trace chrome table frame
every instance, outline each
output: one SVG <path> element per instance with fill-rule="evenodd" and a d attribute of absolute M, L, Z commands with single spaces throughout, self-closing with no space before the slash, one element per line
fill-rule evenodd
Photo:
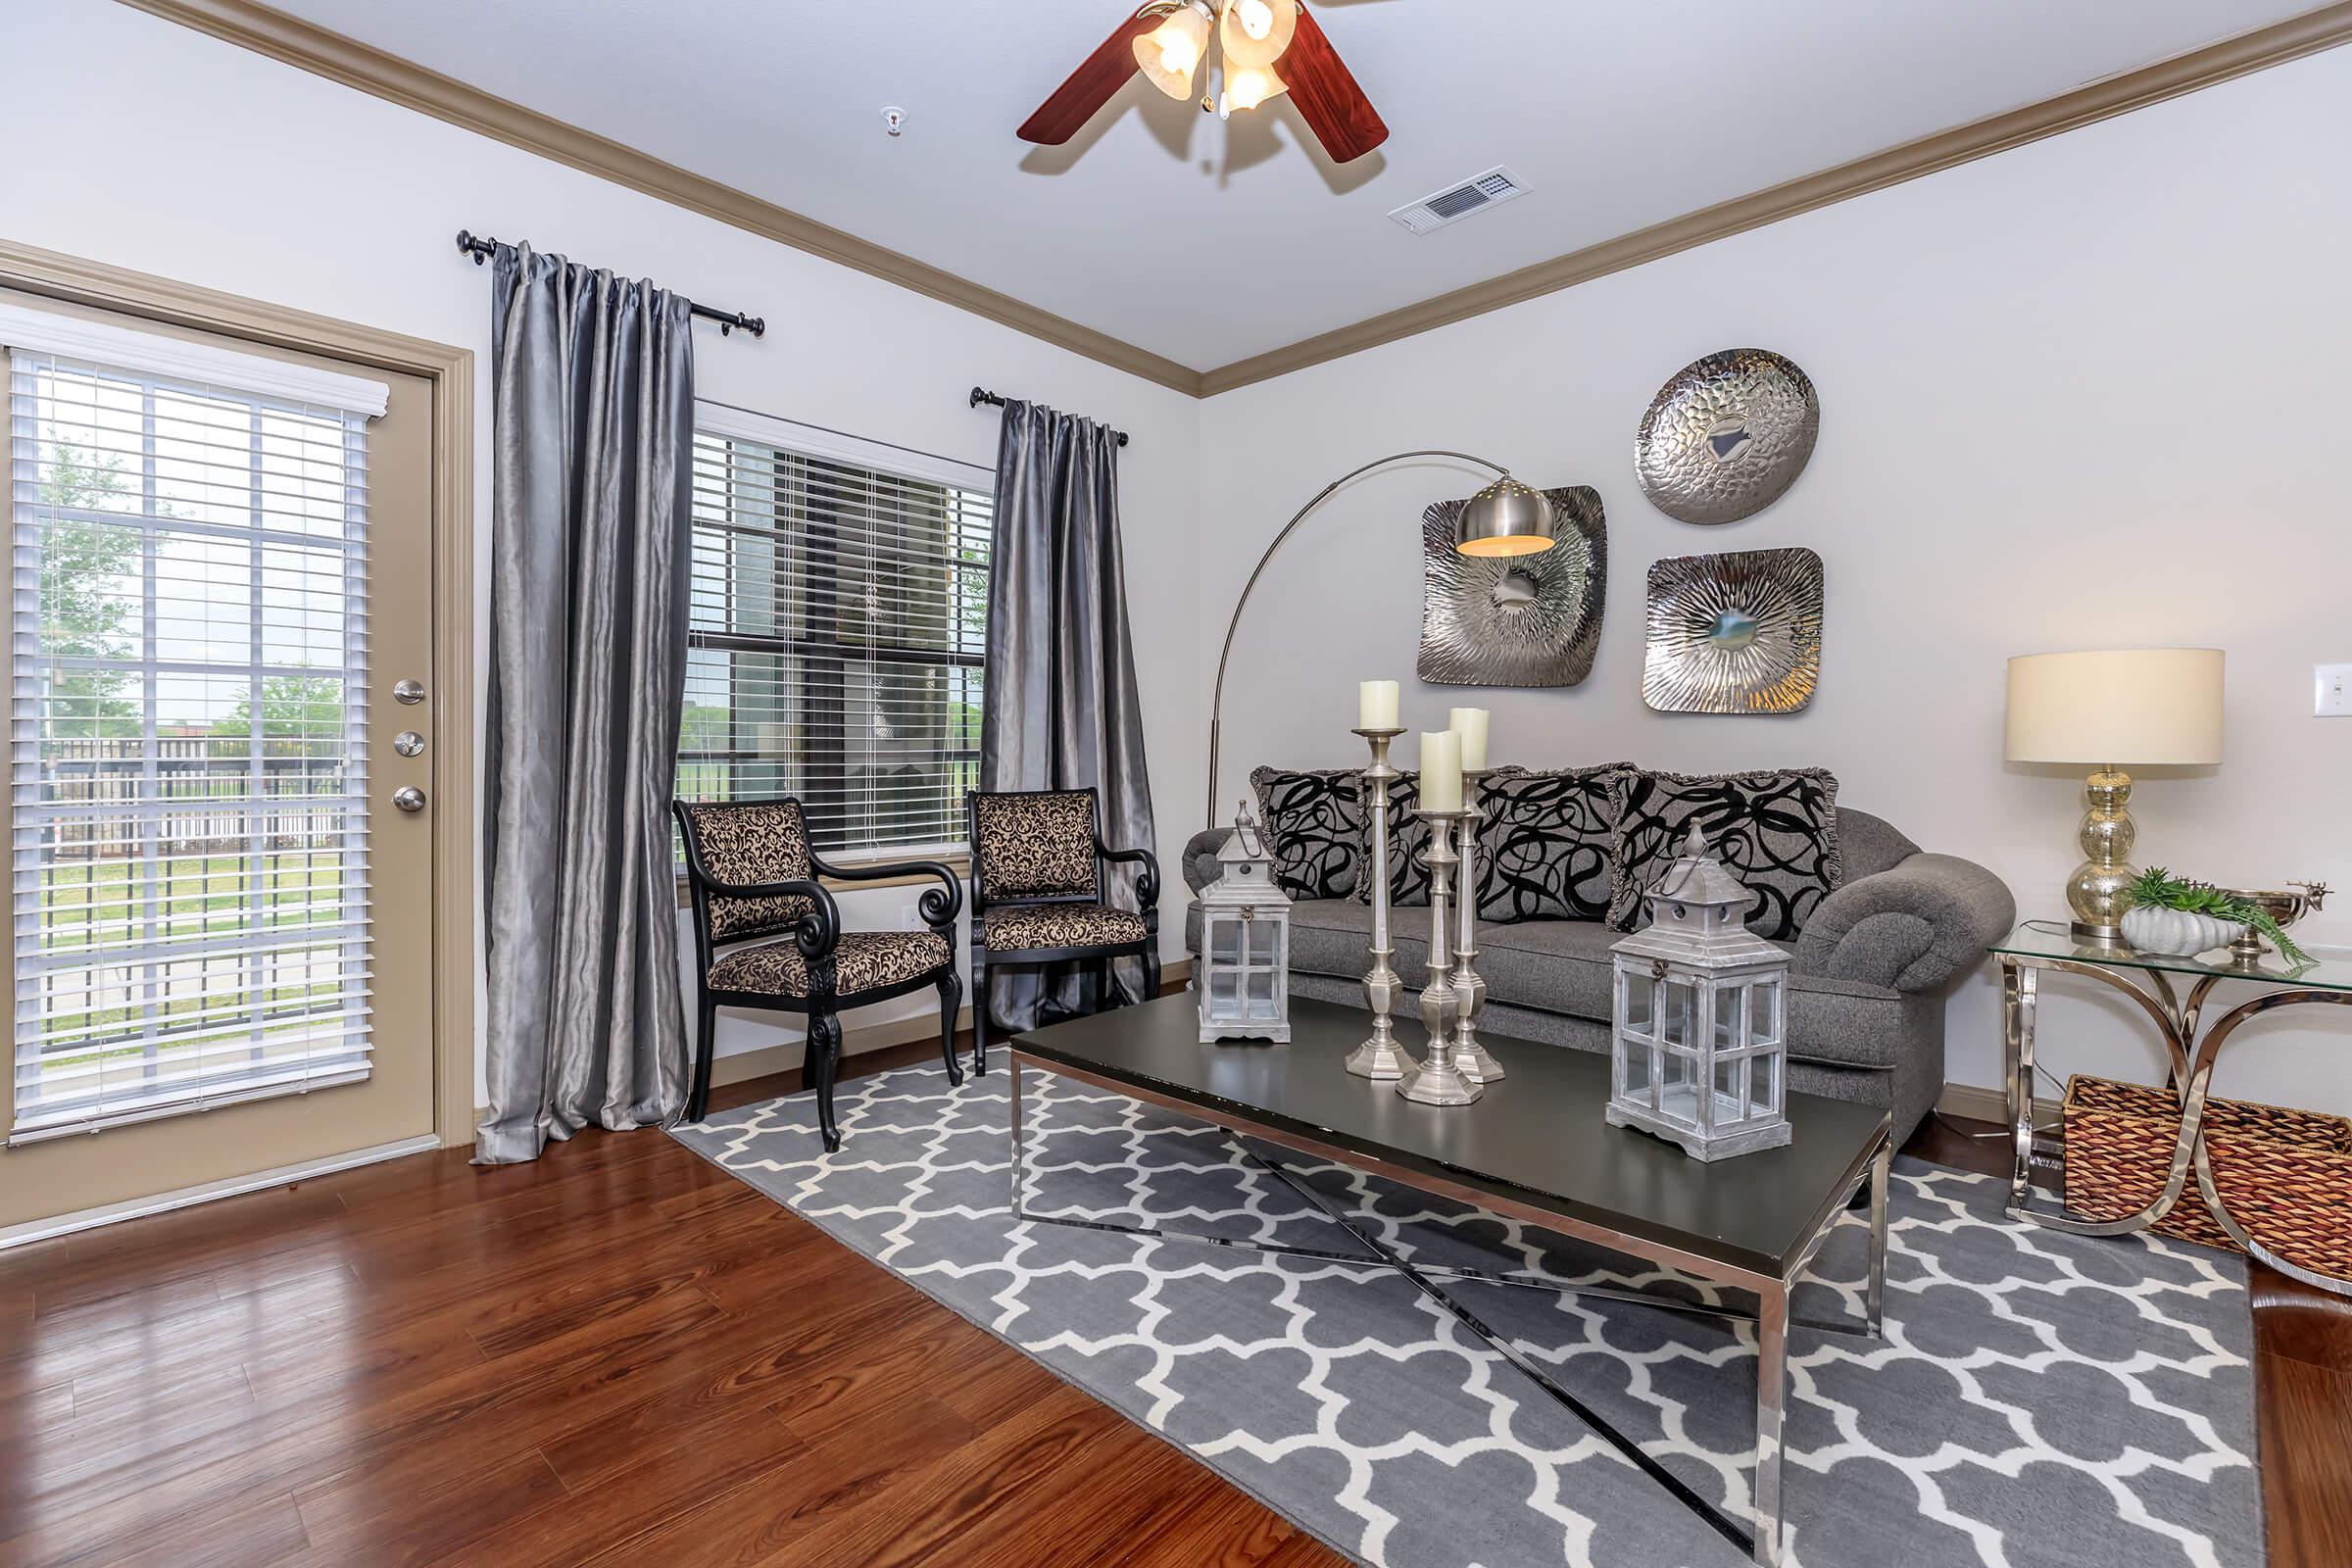
<path fill-rule="evenodd" d="M 1250 1118 L 1026 1054 L 1010 1041 L 1011 1206 L 1014 1220 L 1395 1270 L 1759 1564 L 1781 1564 L 1784 1528 L 1782 1450 L 1788 1384 L 1787 1334 L 1791 1327 L 1876 1339 L 1883 1326 L 1891 1141 L 1886 1125 L 1836 1183 L 1813 1220 L 1804 1246 L 1782 1278 L 1741 1268 L 1530 1203 L 1524 1203 L 1263 1124 Z M 1633 1302 L 1673 1311 L 1754 1323 L 1758 1339 L 1757 1442 L 1753 1529 L 1726 1515 L 1440 1288 L 1448 1279 L 1464 1279 Z M 1358 1253 L 1259 1243 L 1172 1228 L 1128 1226 L 1029 1210 L 1022 1079 L 1028 1066 L 1217 1126 L 1245 1158 L 1266 1170 L 1328 1217 L 1366 1250 Z M 1242 1145 L 1243 1136 L 1601 1247 L 1757 1296 L 1754 1313 L 1643 1293 L 1568 1285 L 1544 1279 L 1414 1263 L 1363 1230 L 1283 1164 Z M 1832 1323 L 1790 1318 L 1789 1295 L 1855 1196 L 1866 1188 L 1871 1207 L 1864 1323 Z"/>
<path fill-rule="evenodd" d="M 2307 987 L 2261 973 L 2203 972 L 2181 997 L 2168 971 L 2078 958 L 1996 953 L 2002 978 L 2007 1104 L 2013 1158 L 2008 1214 L 2014 1219 L 2078 1236 L 2114 1236 L 2139 1232 L 2157 1223 L 2182 1199 L 2191 1170 L 2210 1216 L 2246 1254 L 2288 1277 L 2338 1296 L 2352 1296 L 2352 1280 L 2324 1275 L 2280 1258 L 2257 1241 L 2231 1216 L 2218 1193 L 2202 1124 L 2214 1067 L 2222 1048 L 2241 1023 L 2263 1012 L 2300 1004 L 2352 1004 L 2352 992 Z M 2043 969 L 2078 975 L 2097 981 L 2129 998 L 2152 1021 L 2170 1057 L 2171 1086 L 2180 1105 L 2180 1118 L 2165 1187 L 2149 1204 L 2132 1214 L 2110 1220 L 2089 1220 L 2032 1206 L 2031 1167 L 2037 1153 L 2053 1165 L 2061 1152 L 2038 1140 L 2033 1099 L 2038 980 Z M 2229 978 L 2274 987 L 2203 1023 L 2202 1011 L 2213 987 Z M 2147 985 L 2134 984 L 2132 975 L 2146 975 Z"/>

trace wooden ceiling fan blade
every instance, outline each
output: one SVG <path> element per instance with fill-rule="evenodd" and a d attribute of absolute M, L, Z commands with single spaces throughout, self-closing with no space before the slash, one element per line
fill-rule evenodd
<path fill-rule="evenodd" d="M 1335 163 L 1346 164 L 1379 147 L 1388 137 L 1389 129 L 1305 6 L 1300 5 L 1294 39 L 1276 67 L 1301 116 Z"/>
<path fill-rule="evenodd" d="M 1018 129 L 1022 140 L 1043 145 L 1064 145 L 1138 71 L 1132 41 L 1159 25 L 1159 16 L 1130 17 L 1061 84 Z"/>

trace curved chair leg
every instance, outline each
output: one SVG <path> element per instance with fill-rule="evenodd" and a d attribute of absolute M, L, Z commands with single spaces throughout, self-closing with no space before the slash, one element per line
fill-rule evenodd
<path fill-rule="evenodd" d="M 1142 1001 L 1149 1002 L 1159 998 L 1162 984 L 1161 963 L 1155 934 L 1152 934 L 1143 954 L 1144 989 Z"/>
<path fill-rule="evenodd" d="M 708 1116 L 714 1052 L 716 1004 L 706 994 L 698 997 L 697 1031 L 693 1048 L 694 1053 L 685 1120 L 699 1123 Z"/>
<path fill-rule="evenodd" d="M 974 1033 L 972 1060 L 972 1075 L 977 1078 L 985 1075 L 991 995 L 985 950 L 976 945 L 972 951 Z"/>
<path fill-rule="evenodd" d="M 961 980 L 952 962 L 942 973 L 937 983 L 940 999 L 941 1020 L 941 1049 L 952 1085 L 960 1086 L 963 1079 L 955 1045 L 956 1024 L 961 998 Z"/>
<path fill-rule="evenodd" d="M 820 1011 L 810 1013 L 807 1051 L 816 1086 L 820 1133 L 827 1153 L 838 1152 L 842 1143 L 834 1108 L 834 1096 L 842 1040 L 841 1026 L 835 1014 Z"/>

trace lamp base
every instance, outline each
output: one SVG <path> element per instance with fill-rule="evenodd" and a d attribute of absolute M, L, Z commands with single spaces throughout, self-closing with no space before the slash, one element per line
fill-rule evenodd
<path fill-rule="evenodd" d="M 2129 889 L 2139 873 L 2130 858 L 2136 837 L 2136 827 L 2128 809 L 2132 781 L 2126 772 L 2109 765 L 2089 774 L 2085 786 L 2087 808 L 2079 829 L 2078 844 L 2085 858 L 2069 877 L 2066 893 L 2074 937 L 2089 943 L 2114 944 L 2122 942 L 2120 920 L 2130 904 Z"/>

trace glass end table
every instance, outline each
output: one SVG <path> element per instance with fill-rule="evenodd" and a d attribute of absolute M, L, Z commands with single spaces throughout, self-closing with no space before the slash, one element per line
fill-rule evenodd
<path fill-rule="evenodd" d="M 2078 1235 L 2106 1236 L 2138 1232 L 2156 1223 L 2180 1200 L 2193 1170 L 2200 1197 L 2219 1227 L 2249 1255 L 2292 1278 L 2340 1296 L 2352 1296 L 2352 1280 L 2320 1274 L 2277 1256 L 2250 1236 L 2226 1208 L 2216 1186 L 2201 1127 L 2213 1069 L 2223 1045 L 2242 1022 L 2265 1011 L 2300 1004 L 2352 1004 L 2352 958 L 2330 956 L 2292 965 L 2274 953 L 2254 961 L 2237 960 L 2222 949 L 2207 956 L 2176 957 L 2079 940 L 2064 920 L 2027 920 L 1989 950 L 1999 963 L 2003 1001 L 2006 1098 L 2013 1152 L 2009 1213 L 2015 1219 Z M 2153 1201 L 2133 1214 L 2107 1220 L 2089 1220 L 2034 1207 L 2029 1178 L 2038 1131 L 2034 1121 L 2034 1029 L 2039 976 L 2046 970 L 2084 976 L 2123 994 L 2148 1017 L 2167 1050 L 2180 1119 L 2166 1184 Z M 2261 991 L 2207 1020 L 2203 1009 L 2213 990 L 2227 980 L 2252 983 Z"/>

